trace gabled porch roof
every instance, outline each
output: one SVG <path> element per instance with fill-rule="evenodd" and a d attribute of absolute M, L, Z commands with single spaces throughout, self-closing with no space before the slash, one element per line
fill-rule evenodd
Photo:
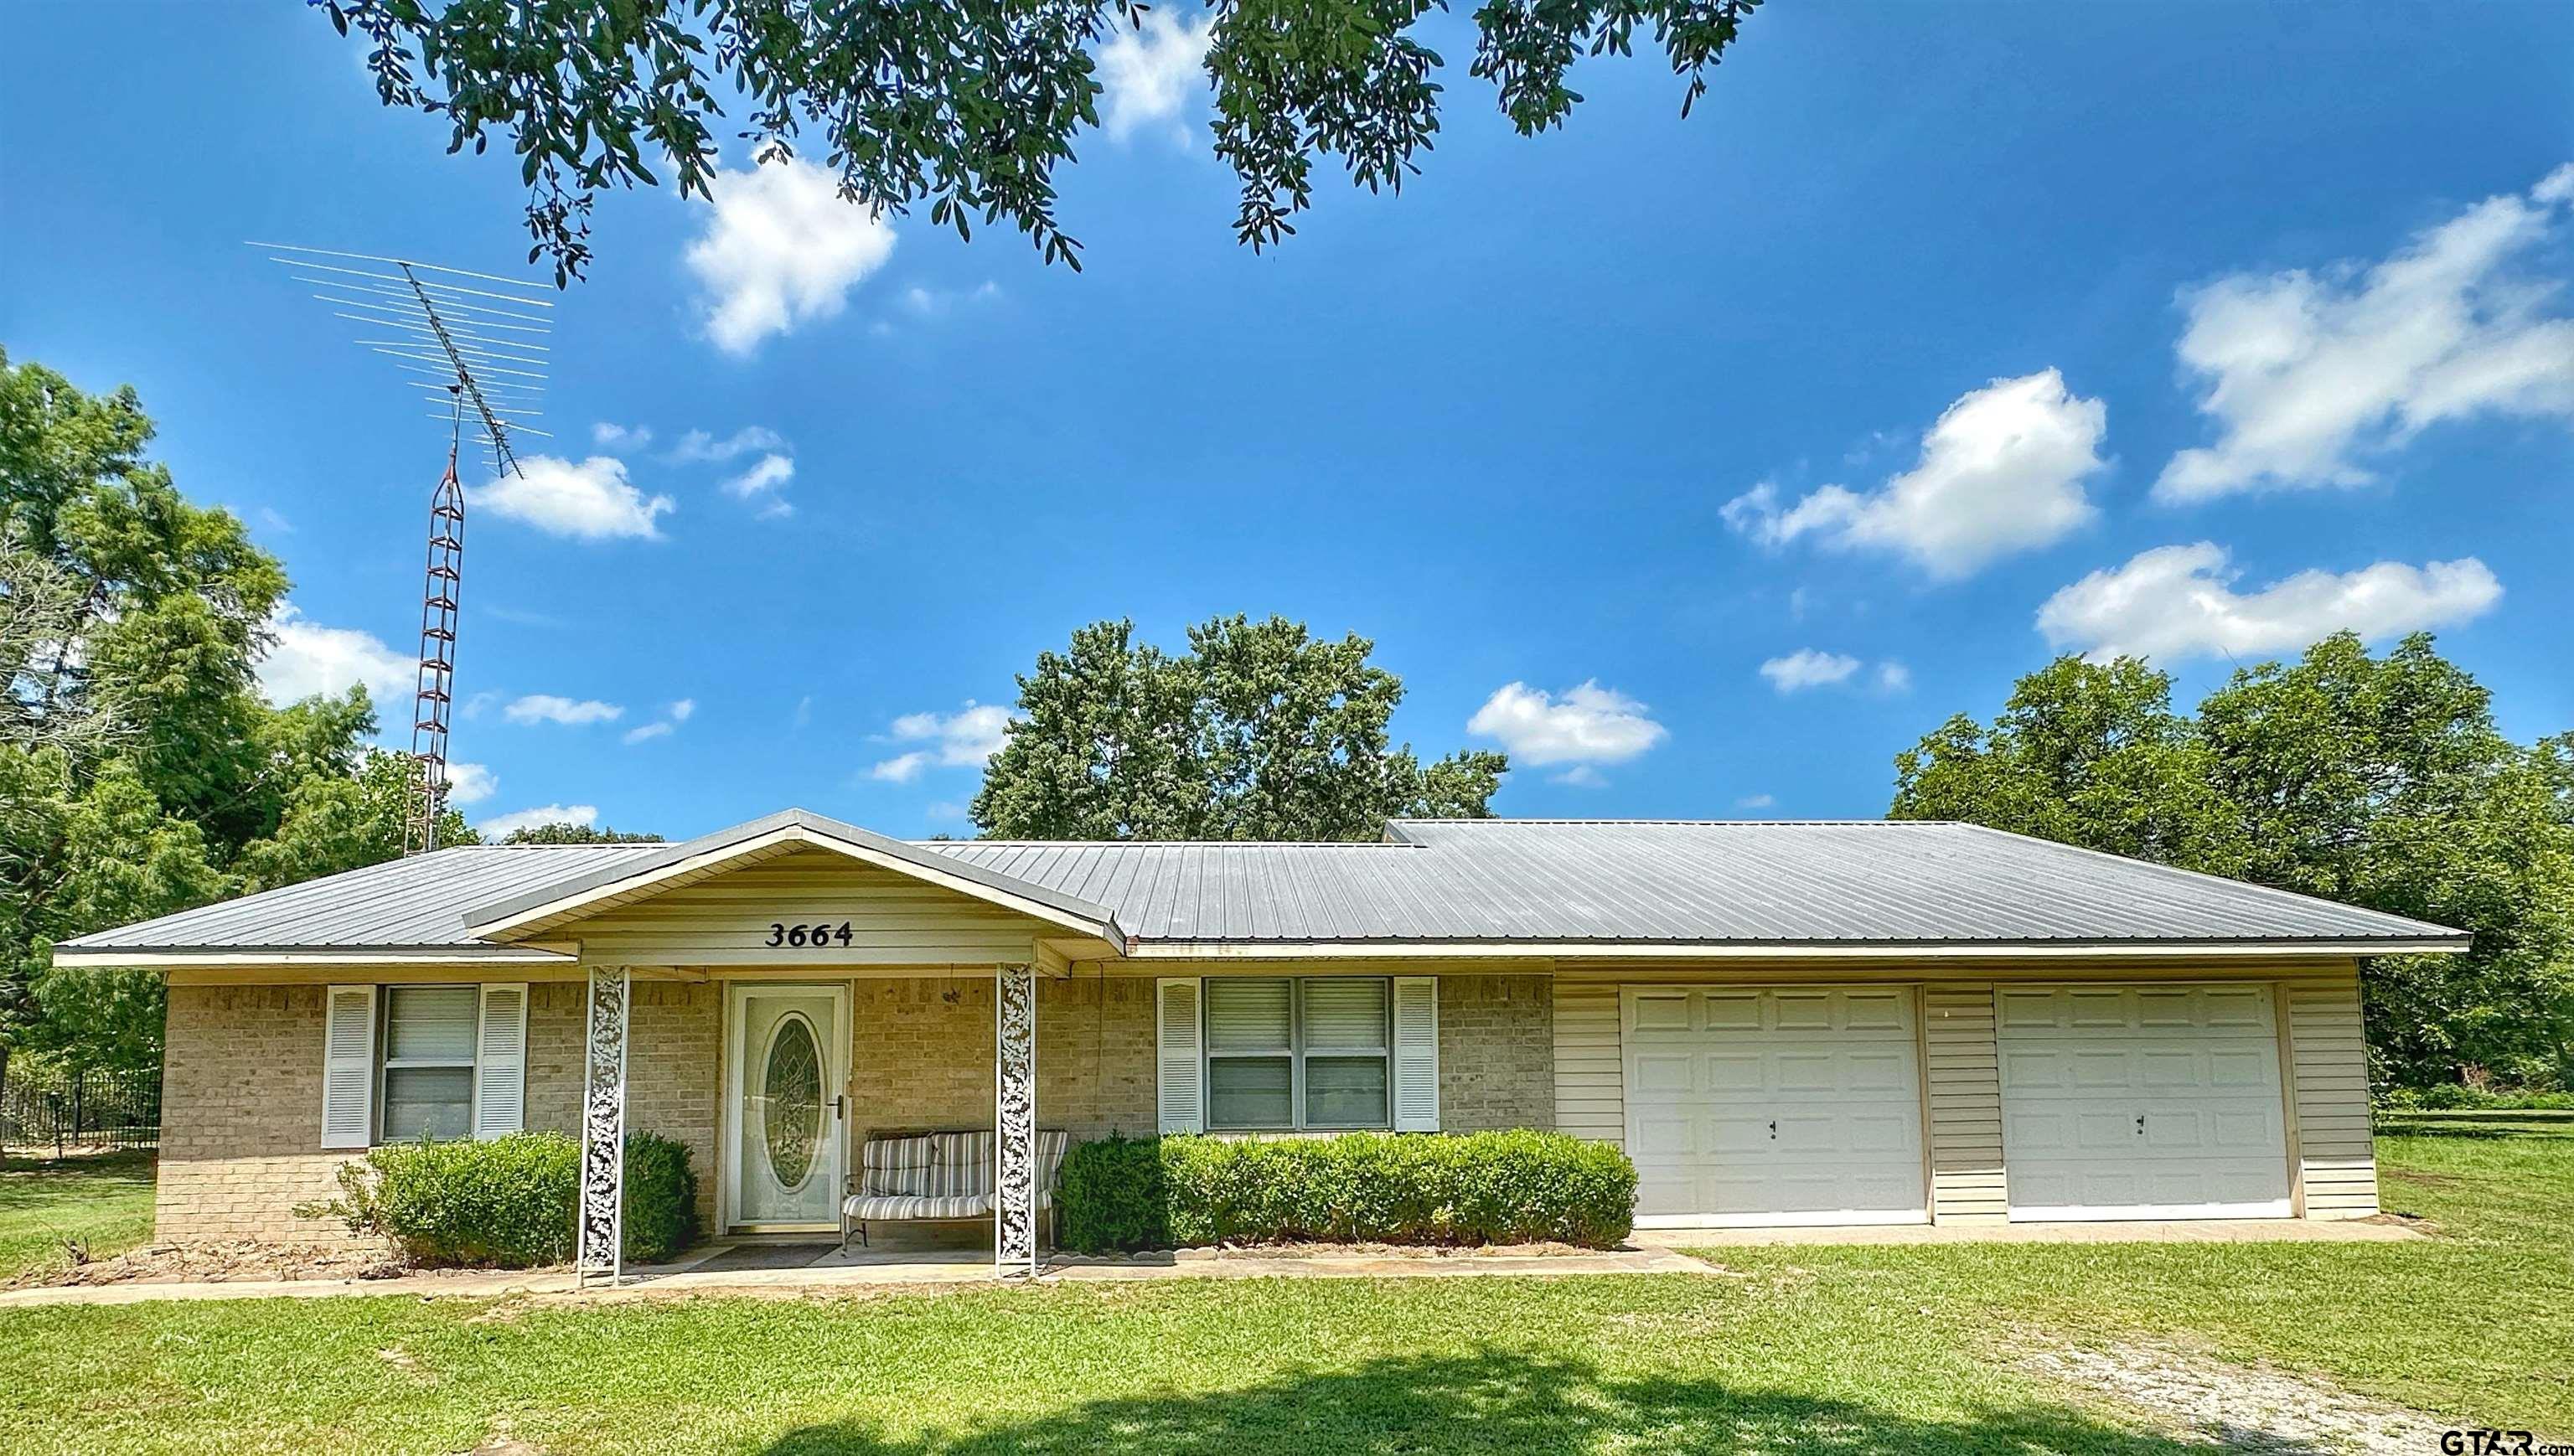
<path fill-rule="evenodd" d="M 467 932 L 490 941 L 524 941 L 605 910 L 753 863 L 809 848 L 830 852 L 1055 924 L 1063 929 L 1123 946 L 1127 939 L 1110 909 L 1022 878 L 972 864 L 800 808 L 790 808 L 707 834 L 601 864 L 586 865 L 535 886 L 467 909 L 463 918 Z"/>

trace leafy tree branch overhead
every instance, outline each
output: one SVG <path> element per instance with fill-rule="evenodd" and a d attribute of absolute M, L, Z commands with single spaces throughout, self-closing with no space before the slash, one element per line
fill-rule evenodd
<path fill-rule="evenodd" d="M 580 276 L 590 257 L 588 216 L 602 188 L 661 184 L 657 154 L 683 196 L 708 194 L 727 100 L 741 107 L 740 133 L 763 161 L 808 144 L 824 152 L 846 199 L 899 213 L 926 201 L 931 220 L 969 238 L 974 224 L 1015 226 L 1048 260 L 1079 267 L 1079 244 L 1057 222 L 1055 168 L 1075 160 L 1075 134 L 1099 126 L 1095 51 L 1121 27 L 1139 28 L 1149 7 L 1130 0 L 973 0 L 921 5 L 878 0 L 320 0 L 341 33 L 363 39 L 382 102 L 448 118 L 451 151 L 485 152 L 497 136 L 517 157 L 530 195 L 531 260 L 551 259 L 561 282 Z M 1358 186 L 1399 190 L 1437 135 L 1442 57 L 1419 39 L 1434 0 L 1216 0 L 1203 64 L 1215 88 L 1214 150 L 1241 182 L 1236 234 L 1255 249 L 1278 242 L 1311 201 L 1315 161 L 1336 157 Z M 1490 0 L 1476 10 L 1472 77 L 1493 83 L 1500 109 L 1523 135 L 1561 125 L 1582 97 L 1566 81 L 1578 57 L 1629 54 L 1644 29 L 1682 80 L 1685 114 L 1761 0 Z"/>

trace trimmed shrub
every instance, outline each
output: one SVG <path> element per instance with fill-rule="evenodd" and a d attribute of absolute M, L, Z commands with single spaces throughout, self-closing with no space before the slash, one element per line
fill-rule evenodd
<path fill-rule="evenodd" d="M 1329 1138 L 1118 1137 L 1078 1144 L 1067 1155 L 1062 1176 L 1063 1243 L 1088 1253 L 1229 1243 L 1314 1241 L 1462 1245 L 1555 1241 L 1593 1247 L 1613 1246 L 1631 1232 L 1637 1177 L 1633 1164 L 1618 1147 L 1552 1132 L 1519 1130 L 1462 1134 L 1351 1133 Z"/>
<path fill-rule="evenodd" d="M 340 1199 L 297 1208 L 300 1216 L 341 1218 L 353 1233 L 384 1236 L 424 1264 L 519 1268 L 568 1262 L 575 1248 L 580 1146 L 576 1139 L 560 1132 L 523 1132 L 492 1139 L 382 1145 L 339 1169 Z M 695 1241 L 696 1178 L 685 1146 L 647 1132 L 629 1134 L 625 1149 L 624 1257 L 641 1264 L 663 1260 Z"/>

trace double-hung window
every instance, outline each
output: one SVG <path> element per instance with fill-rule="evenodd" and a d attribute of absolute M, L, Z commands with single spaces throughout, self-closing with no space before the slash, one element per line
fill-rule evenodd
<path fill-rule="evenodd" d="M 323 1148 L 365 1148 L 371 1144 L 497 1136 L 523 1128 L 530 987 L 523 982 L 473 985 L 332 985 L 325 990 Z"/>
<path fill-rule="evenodd" d="M 381 1065 L 381 1142 L 458 1139 L 472 1134 L 475 1070 L 478 1048 L 479 994 L 473 985 L 454 986 L 393 986 L 386 988 Z"/>
<path fill-rule="evenodd" d="M 1211 1131 L 1390 1128 L 1391 982 L 1383 977 L 1214 977 L 1204 981 L 1206 1125 Z"/>

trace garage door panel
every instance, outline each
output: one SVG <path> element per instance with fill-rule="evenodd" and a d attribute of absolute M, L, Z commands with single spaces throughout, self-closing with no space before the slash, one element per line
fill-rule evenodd
<path fill-rule="evenodd" d="M 2004 1123 L 2004 1155 L 2009 1211 L 2016 1218 L 2156 1218 L 2285 1214 L 2288 1194 L 2281 1087 L 2269 990 L 2258 985 L 2028 988 L 2017 1018 L 1997 1030 Z"/>
<path fill-rule="evenodd" d="M 1705 1076 L 1696 1088 L 1682 1088 L 1678 1090 L 1700 1090 L 1717 1093 L 1736 1092 L 1759 1092 L 1765 1087 L 1767 1071 L 1759 1055 L 1747 1052 L 1708 1052 L 1698 1057 L 1705 1070 Z"/>
<path fill-rule="evenodd" d="M 1909 990 L 1803 988 L 1631 992 L 1625 1032 L 1629 1118 L 1639 1142 L 1639 1216 L 1668 1223 L 1707 1221 L 1745 1224 L 1920 1221 L 1927 1217 L 1919 1058 Z"/>
<path fill-rule="evenodd" d="M 1650 1094 L 1686 1094 L 1698 1090 L 1698 1058 L 1686 1052 L 1640 1050 L 1635 1057 L 1631 1073 L 1631 1085 L 1639 1092 Z"/>

